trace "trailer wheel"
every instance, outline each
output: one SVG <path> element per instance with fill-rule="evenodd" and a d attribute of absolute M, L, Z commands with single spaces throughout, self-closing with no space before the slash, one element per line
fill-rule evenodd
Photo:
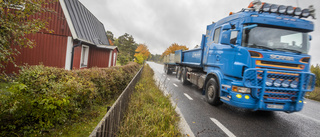
<path fill-rule="evenodd" d="M 164 73 L 169 74 L 170 74 L 169 66 L 168 65 L 164 65 Z"/>
<path fill-rule="evenodd" d="M 206 90 L 205 94 L 207 102 L 212 105 L 215 106 L 221 105 L 223 103 L 220 100 L 218 87 L 217 84 L 216 80 L 214 78 L 210 78 L 206 85 Z"/>
<path fill-rule="evenodd" d="M 181 71 L 182 75 L 181 73 L 181 79 L 180 79 L 183 85 L 189 85 L 190 83 L 187 79 L 187 72 L 186 68 L 182 68 L 182 73 Z"/>
<path fill-rule="evenodd" d="M 181 72 L 180 67 L 176 67 L 176 77 L 179 81 L 181 77 Z"/>

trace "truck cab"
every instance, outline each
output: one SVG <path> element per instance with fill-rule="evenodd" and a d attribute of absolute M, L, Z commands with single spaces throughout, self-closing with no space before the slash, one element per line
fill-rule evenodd
<path fill-rule="evenodd" d="M 315 81 L 315 75 L 310 72 L 310 55 L 308 55 L 311 37 L 308 33 L 313 31 L 314 26 L 313 22 L 302 19 L 309 16 L 308 10 L 302 10 L 297 7 L 279 5 L 264 3 L 260 3 L 260 5 L 251 5 L 251 7 L 244 9 L 237 13 L 232 13 L 227 17 L 215 23 L 208 25 L 206 33 L 202 38 L 201 47 L 201 58 L 198 67 L 202 67 L 202 73 L 190 63 L 182 63 L 188 62 L 188 58 L 182 57 L 181 64 L 181 78 L 199 86 L 203 89 L 208 102 L 213 105 L 218 105 L 223 102 L 233 106 L 255 110 L 278 111 L 293 112 L 302 110 L 305 92 L 310 92 L 314 89 Z M 184 51 L 186 55 L 190 51 Z"/>

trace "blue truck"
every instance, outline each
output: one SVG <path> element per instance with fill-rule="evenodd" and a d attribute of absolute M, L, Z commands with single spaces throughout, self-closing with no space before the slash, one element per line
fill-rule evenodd
<path fill-rule="evenodd" d="M 248 8 L 244 8 L 239 12 L 230 14 L 229 16 L 207 26 L 206 34 L 202 35 L 202 39 L 200 48 L 185 51 L 179 50 L 174 52 L 174 62 L 164 67 L 172 73 L 173 67 L 176 72 L 176 76 L 184 85 L 193 84 L 202 89 L 208 103 L 215 106 L 225 103 L 236 107 L 254 110 L 273 111 L 296 112 L 302 110 L 304 103 L 304 97 L 306 93 L 313 91 L 315 84 L 315 75 L 310 72 L 310 56 L 308 53 L 311 37 L 308 33 L 313 31 L 314 27 L 313 22 L 303 19 L 315 14 L 307 9 L 303 9 L 296 7 L 264 3 L 255 0 Z"/>

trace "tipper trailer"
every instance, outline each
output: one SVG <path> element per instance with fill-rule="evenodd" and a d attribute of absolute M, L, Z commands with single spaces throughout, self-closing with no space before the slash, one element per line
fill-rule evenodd
<path fill-rule="evenodd" d="M 202 39 L 200 48 L 185 51 L 179 50 L 168 57 L 176 61 L 165 64 L 165 70 L 172 71 L 175 66 L 177 78 L 185 85 L 193 84 L 203 89 L 207 102 L 213 105 L 218 105 L 225 103 L 237 107 L 255 110 L 295 112 L 302 110 L 305 93 L 313 91 L 315 84 L 315 75 L 310 72 L 310 55 L 307 54 L 309 49 L 311 37 L 308 33 L 313 31 L 314 27 L 313 22 L 301 18 L 308 17 L 311 13 L 306 9 L 302 10 L 298 7 L 287 6 L 264 3 L 255 0 L 248 8 L 243 9 L 237 13 L 232 13 L 227 17 L 215 23 L 208 25 L 206 34 L 202 36 Z"/>

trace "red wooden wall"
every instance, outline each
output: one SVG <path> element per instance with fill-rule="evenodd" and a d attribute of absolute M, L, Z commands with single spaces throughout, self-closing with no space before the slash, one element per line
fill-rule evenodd
<path fill-rule="evenodd" d="M 98 48 L 91 46 L 90 47 L 89 52 L 88 67 L 108 67 L 110 54 L 110 50 L 106 49 Z"/>
<path fill-rule="evenodd" d="M 26 36 L 30 39 L 35 40 L 36 45 L 33 49 L 27 48 L 21 48 L 23 49 L 18 48 L 21 54 L 15 57 L 17 65 L 22 65 L 26 63 L 30 65 L 37 65 L 41 63 L 46 66 L 51 66 L 55 67 L 64 68 L 65 64 L 66 53 L 67 43 L 67 37 L 71 35 L 67 22 L 62 10 L 60 3 L 58 1 L 49 5 L 49 9 L 50 8 L 56 11 L 56 13 L 44 13 L 41 15 L 36 15 L 31 17 L 34 18 L 51 19 L 47 21 L 49 22 L 48 28 L 54 31 L 53 33 L 49 33 L 44 31 L 38 32 L 40 33 L 33 34 Z M 7 73 L 17 72 L 19 69 L 14 67 L 12 64 L 8 64 L 6 70 Z M 14 47 L 16 46 L 11 46 Z"/>

